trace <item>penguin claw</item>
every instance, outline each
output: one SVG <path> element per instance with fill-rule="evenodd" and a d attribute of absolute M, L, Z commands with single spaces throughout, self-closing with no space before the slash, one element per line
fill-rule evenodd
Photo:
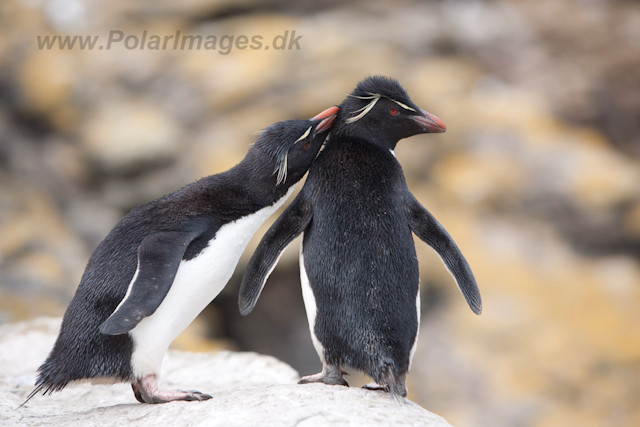
<path fill-rule="evenodd" d="M 212 396 L 195 390 L 189 390 L 184 392 L 187 393 L 191 395 L 194 399 L 199 401 L 208 400 L 212 398 Z"/>
<path fill-rule="evenodd" d="M 145 402 L 142 396 L 138 382 L 131 383 L 135 398 L 141 403 L 145 403 Z"/>
<path fill-rule="evenodd" d="M 178 400 L 195 401 L 202 401 L 207 400 L 212 398 L 212 396 L 198 391 L 193 390 L 185 391 L 180 390 L 177 392 L 181 392 L 186 394 L 184 399 L 180 399 Z"/>

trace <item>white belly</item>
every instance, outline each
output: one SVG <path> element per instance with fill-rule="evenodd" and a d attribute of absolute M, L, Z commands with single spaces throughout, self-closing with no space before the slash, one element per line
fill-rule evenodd
<path fill-rule="evenodd" d="M 223 289 L 231 277 L 242 254 L 252 236 L 270 215 L 289 197 L 295 186 L 292 186 L 285 196 L 272 205 L 220 228 L 213 239 L 209 241 L 208 246 L 196 257 L 188 261 L 182 260 L 173 283 L 168 293 L 154 314 L 142 320 L 134 329 L 129 332 L 134 342 L 134 349 L 131 364 L 134 375 L 139 378 L 152 374 L 158 375 L 163 358 L 170 344 Z"/>
<path fill-rule="evenodd" d="M 303 247 L 304 233 L 302 233 L 300 247 L 300 254 L 299 258 L 300 266 L 300 271 L 302 294 L 308 320 L 310 332 L 313 344 L 316 351 L 324 366 L 325 363 L 324 352 L 324 347 L 318 339 L 315 333 L 315 323 L 317 311 L 317 307 L 315 297 L 308 278 L 304 264 Z"/>
<path fill-rule="evenodd" d="M 420 288 L 420 284 L 418 287 L 418 292 L 416 298 L 417 325 L 416 330 L 416 335 L 410 351 L 409 369 L 411 368 L 412 360 L 414 356 L 417 346 L 419 332 L 421 317 L 421 309 Z"/>

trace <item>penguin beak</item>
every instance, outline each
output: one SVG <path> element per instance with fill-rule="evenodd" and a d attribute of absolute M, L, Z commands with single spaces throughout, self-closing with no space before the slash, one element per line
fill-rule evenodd
<path fill-rule="evenodd" d="M 335 106 L 327 109 L 309 120 L 314 121 L 322 120 L 317 126 L 315 132 L 316 134 L 322 132 L 331 128 L 335 119 L 336 114 L 339 110 L 339 107 Z"/>
<path fill-rule="evenodd" d="M 425 133 L 442 133 L 446 131 L 446 127 L 442 120 L 430 113 L 422 109 L 423 116 L 411 116 L 409 117 L 418 123 Z"/>

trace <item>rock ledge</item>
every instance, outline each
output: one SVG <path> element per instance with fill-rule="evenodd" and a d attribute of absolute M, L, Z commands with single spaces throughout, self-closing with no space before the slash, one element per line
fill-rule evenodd
<path fill-rule="evenodd" d="M 60 323 L 59 319 L 40 318 L 30 322 L 0 326 L 0 425 L 7 426 L 143 426 L 155 425 L 186 426 L 315 426 L 320 425 L 343 426 L 359 425 L 376 426 L 411 426 L 444 427 L 450 426 L 444 419 L 407 400 L 401 403 L 394 402 L 386 393 L 317 384 L 300 386 L 296 384 L 299 374 L 289 366 L 272 357 L 255 354 L 223 351 L 215 353 L 196 353 L 170 352 L 164 361 L 161 383 L 164 387 L 197 389 L 213 396 L 211 400 L 203 402 L 175 402 L 159 405 L 137 404 L 128 385 L 96 386 L 81 383 L 50 396 L 37 396 L 21 409 L 15 410 L 31 390 L 36 369 L 52 346 Z"/>

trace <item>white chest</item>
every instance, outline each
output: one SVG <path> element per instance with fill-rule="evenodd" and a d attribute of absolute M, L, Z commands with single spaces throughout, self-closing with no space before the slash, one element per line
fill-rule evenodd
<path fill-rule="evenodd" d="M 292 193 L 294 186 L 292 186 L 285 196 L 272 205 L 245 217 L 221 227 L 205 249 L 192 260 L 182 260 L 170 290 L 154 314 L 144 319 L 130 332 L 135 344 L 132 366 L 137 377 L 158 372 L 162 359 L 169 345 L 223 289 L 231 277 L 244 250 L 249 241 L 258 229 L 271 214 L 277 210 Z"/>

